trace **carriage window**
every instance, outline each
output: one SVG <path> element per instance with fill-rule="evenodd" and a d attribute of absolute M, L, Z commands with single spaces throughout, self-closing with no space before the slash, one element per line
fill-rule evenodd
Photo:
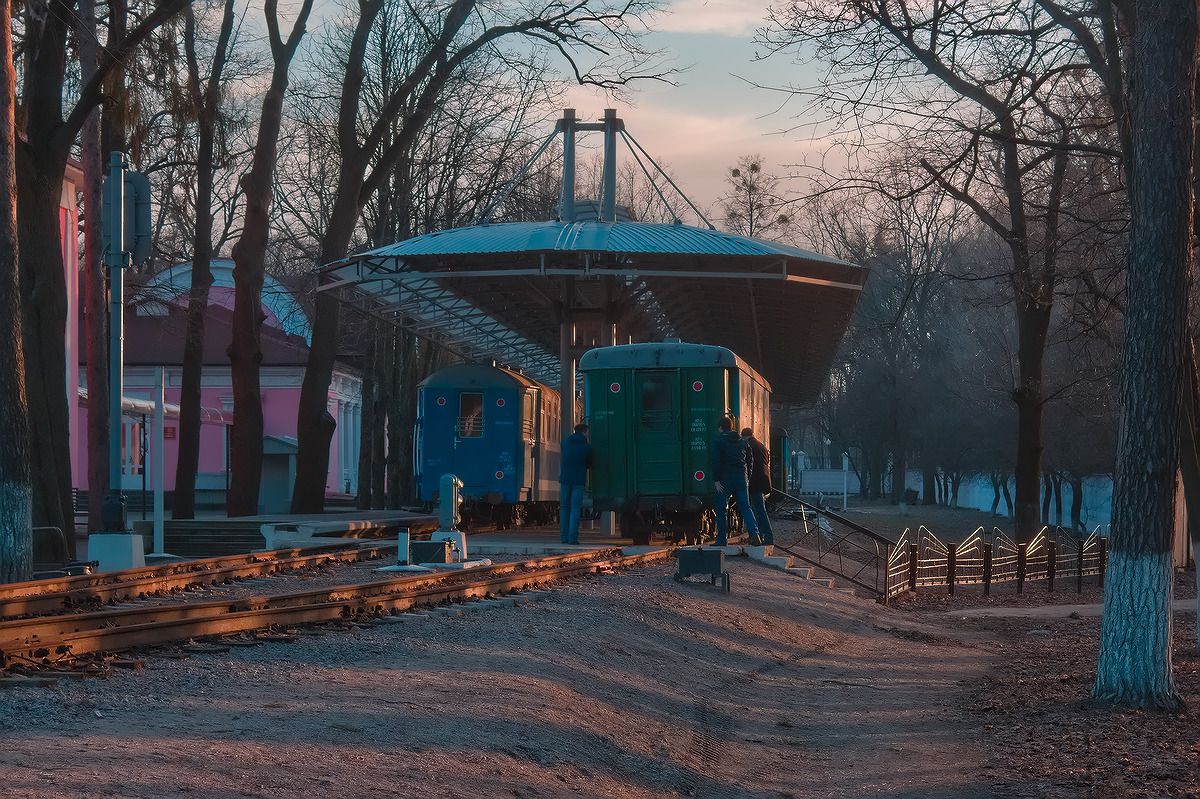
<path fill-rule="evenodd" d="M 641 386 L 642 395 L 641 424 L 646 430 L 664 430 L 669 428 L 673 422 L 674 418 L 673 400 L 671 387 L 665 378 L 658 376 L 653 376 L 645 379 Z"/>
<path fill-rule="evenodd" d="M 462 438 L 479 437 L 483 435 L 483 395 L 478 393 L 461 393 L 459 400 L 458 436 Z"/>

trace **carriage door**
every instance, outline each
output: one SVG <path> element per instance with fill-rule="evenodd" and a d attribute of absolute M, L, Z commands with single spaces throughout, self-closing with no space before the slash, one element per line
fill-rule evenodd
<path fill-rule="evenodd" d="M 680 421 L 679 373 L 673 370 L 634 371 L 637 423 L 636 442 L 637 490 L 640 495 L 677 495 L 681 493 L 681 459 L 682 447 Z"/>
<path fill-rule="evenodd" d="M 522 489 L 527 499 L 534 500 L 546 499 L 542 496 L 540 466 L 540 442 L 537 429 L 538 411 L 538 391 L 534 388 L 528 388 L 524 391 L 520 424 L 524 455 Z"/>

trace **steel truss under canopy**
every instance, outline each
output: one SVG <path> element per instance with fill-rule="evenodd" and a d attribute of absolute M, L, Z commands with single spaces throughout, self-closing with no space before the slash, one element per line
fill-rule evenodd
<path fill-rule="evenodd" d="M 542 222 L 492 223 L 435 232 L 352 256 L 322 268 L 320 291 L 335 291 L 342 301 L 406 328 L 472 360 L 492 359 L 517 368 L 551 385 L 574 380 L 574 359 L 591 346 L 677 337 L 685 341 L 722 345 L 734 351 L 765 376 L 780 402 L 809 402 L 819 394 L 863 287 L 867 269 L 807 250 L 688 225 L 626 221 L 615 206 L 615 137 L 625 135 L 622 122 L 609 110 L 601 123 L 580 123 L 569 108 L 554 132 L 564 136 L 564 182 L 561 220 Z M 577 221 L 574 197 L 574 133 L 597 129 L 605 134 L 604 191 L 595 220 Z"/>

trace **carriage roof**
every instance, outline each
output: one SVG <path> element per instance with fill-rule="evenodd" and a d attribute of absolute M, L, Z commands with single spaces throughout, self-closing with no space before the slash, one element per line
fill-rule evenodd
<path fill-rule="evenodd" d="M 459 363 L 442 368 L 431 374 L 419 383 L 419 387 L 450 388 L 536 388 L 542 391 L 557 394 L 554 390 L 517 371 L 503 367 L 472 363 Z"/>
<path fill-rule="evenodd" d="M 720 367 L 735 368 L 751 376 L 769 390 L 771 386 L 766 379 L 732 351 L 721 346 L 673 341 L 629 344 L 592 349 L 586 352 L 579 361 L 579 371 L 602 369 L 638 369 L 700 367 Z"/>

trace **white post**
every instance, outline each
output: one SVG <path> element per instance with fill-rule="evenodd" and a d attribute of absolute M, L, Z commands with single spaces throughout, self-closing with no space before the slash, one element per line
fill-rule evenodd
<path fill-rule="evenodd" d="M 165 471 L 165 414 L 164 410 L 165 394 L 165 368 L 159 365 L 156 369 L 156 377 L 154 398 L 155 402 L 151 448 L 151 456 L 154 480 L 153 531 L 153 554 L 162 556 L 165 552 L 164 514 Z"/>
<path fill-rule="evenodd" d="M 842 453 L 843 479 L 843 497 L 842 510 L 846 510 L 848 505 L 848 485 L 849 463 L 849 458 L 848 453 Z"/>

